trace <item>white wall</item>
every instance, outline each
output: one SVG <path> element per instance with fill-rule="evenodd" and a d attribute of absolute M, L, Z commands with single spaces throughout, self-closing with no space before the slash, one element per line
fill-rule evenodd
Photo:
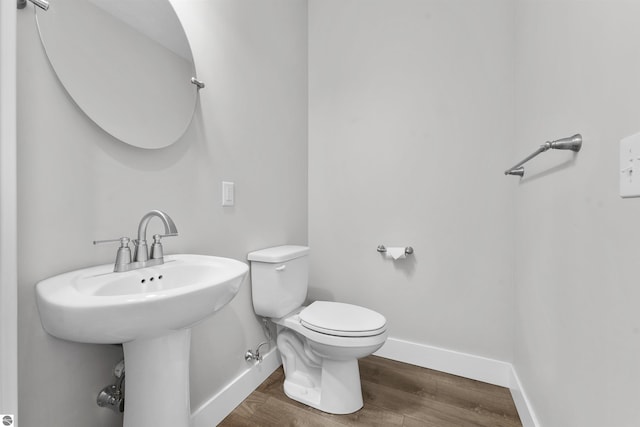
<path fill-rule="evenodd" d="M 637 282 L 638 233 L 634 219 L 640 216 L 640 202 L 618 198 L 618 143 L 622 137 L 640 131 L 640 109 L 634 101 L 640 96 L 640 32 L 637 23 L 640 5 L 632 1 L 557 1 L 479 2 L 310 0 L 309 239 L 312 250 L 312 297 L 334 299 L 370 306 L 390 318 L 391 336 L 513 362 L 542 427 L 628 427 L 640 424 L 637 399 L 640 389 L 640 314 L 637 308 L 640 292 Z M 547 140 L 580 132 L 585 140 L 582 153 L 549 152 L 527 164 L 525 178 L 505 177 L 500 173 Z M 374 250 L 379 243 L 415 246 L 415 258 L 403 264 L 383 260 Z"/>
<path fill-rule="evenodd" d="M 640 3 L 634 1 L 520 0 L 517 4 L 516 34 L 517 42 L 517 157 L 526 155 L 543 141 L 582 132 L 584 139 L 583 149 L 575 158 L 568 152 L 548 152 L 527 166 L 527 174 L 516 190 L 517 218 L 517 275 L 515 365 L 543 427 L 628 427 L 640 425 L 640 322 L 638 274 L 640 200 L 622 200 L 618 195 L 619 164 L 618 155 L 619 139 L 640 131 L 640 30 L 637 18 L 640 14 Z"/>
<path fill-rule="evenodd" d="M 636 399 L 640 382 L 640 315 L 635 304 L 640 297 L 636 277 L 639 201 L 618 198 L 618 140 L 640 130 L 640 109 L 632 101 L 640 95 L 640 33 L 636 21 L 640 4 L 621 0 L 489 1 L 443 0 L 309 0 L 309 147 L 307 152 L 307 10 L 305 1 L 285 0 L 173 0 L 192 43 L 200 78 L 207 84 L 194 123 L 182 140 L 168 149 L 148 153 L 117 142 L 86 119 L 58 84 L 42 52 L 30 9 L 18 12 L 19 50 L 19 333 L 21 426 L 118 425 L 118 417 L 94 405 L 96 392 L 111 381 L 110 368 L 122 356 L 119 347 L 72 344 L 48 337 L 41 328 L 34 300 L 34 283 L 53 274 L 111 260 L 115 249 L 91 247 L 90 240 L 134 233 L 139 217 L 152 207 L 167 210 L 176 221 L 182 236 L 166 242 L 167 251 L 217 254 L 243 259 L 249 250 L 281 243 L 307 243 L 307 155 L 309 159 L 308 237 L 312 248 L 311 299 L 326 298 L 369 306 L 387 315 L 393 337 L 513 362 L 543 427 L 636 426 L 640 421 Z M 263 339 L 252 311 L 248 280 L 233 303 L 194 330 L 192 348 L 192 407 L 198 406 L 245 368 L 242 353 Z M 529 163 L 525 180 L 502 176 L 502 172 L 545 140 L 569 135 L 580 131 L 586 140 L 581 154 L 550 152 Z M 380 244 L 414 246 L 416 255 L 396 264 L 382 258 L 374 249 Z M 237 207 L 223 210 L 218 204 L 222 179 L 237 182 Z"/>
<path fill-rule="evenodd" d="M 373 308 L 387 316 L 391 337 L 508 361 L 512 358 L 513 322 L 513 229 L 514 225 L 513 182 L 501 174 L 514 160 L 512 146 L 514 130 L 514 7 L 509 0 L 474 2 L 459 0 L 309 0 L 309 240 L 311 248 L 311 298 L 349 302 Z M 412 245 L 416 254 L 395 263 L 375 252 L 378 245 Z"/>
<path fill-rule="evenodd" d="M 121 356 L 121 347 L 76 344 L 51 338 L 42 329 L 35 304 L 34 286 L 39 280 L 69 270 L 113 261 L 116 247 L 92 247 L 91 240 L 133 234 L 142 215 L 150 209 L 163 209 L 174 218 L 181 236 L 166 240 L 165 251 L 221 255 L 244 260 L 248 251 L 293 241 L 307 243 L 307 126 L 306 3 L 295 0 L 223 0 L 209 1 L 175 0 L 176 9 L 191 40 L 199 78 L 206 83 L 193 124 L 182 139 L 167 149 L 152 151 L 136 149 L 115 140 L 92 123 L 71 101 L 51 70 L 38 39 L 31 6 L 18 12 L 18 58 L 19 280 L 19 388 L 21 427 L 120 426 L 121 418 L 94 404 L 99 389 L 112 382 L 111 369 Z M 249 280 L 245 281 L 237 297 L 224 309 L 195 328 L 192 335 L 191 408 L 198 407 L 246 368 L 243 356 L 247 348 L 254 348 L 264 338 L 250 301 Z M 236 182 L 236 207 L 223 209 L 220 205 L 220 181 L 229 180 Z"/>
<path fill-rule="evenodd" d="M 18 383 L 17 364 L 17 262 L 16 247 L 17 241 L 16 224 L 17 220 L 16 199 L 16 177 L 17 171 L 16 162 L 16 9 L 12 3 L 2 2 L 0 6 L 0 233 L 2 237 L 0 241 L 0 407 L 0 413 L 17 415 L 18 406 L 17 397 Z"/>

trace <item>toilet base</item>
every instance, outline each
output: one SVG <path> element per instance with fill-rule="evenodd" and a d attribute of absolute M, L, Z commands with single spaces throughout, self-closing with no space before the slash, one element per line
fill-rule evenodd
<path fill-rule="evenodd" d="M 347 414 L 355 412 L 363 406 L 361 386 L 358 362 L 356 358 L 336 360 L 318 356 L 314 354 L 306 341 L 292 330 L 279 330 L 277 345 L 282 357 L 285 374 L 284 389 L 285 394 L 290 398 L 325 412 L 335 414 Z"/>
<path fill-rule="evenodd" d="M 336 361 L 324 358 L 319 379 L 319 386 L 309 386 L 311 382 L 294 373 L 284 380 L 284 392 L 290 398 L 325 412 L 333 414 L 349 414 L 357 411 L 363 407 L 363 401 L 358 363 L 356 359 L 345 361 Z"/>

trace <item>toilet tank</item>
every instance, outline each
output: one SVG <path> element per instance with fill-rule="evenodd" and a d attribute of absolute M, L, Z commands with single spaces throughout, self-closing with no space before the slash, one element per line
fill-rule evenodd
<path fill-rule="evenodd" d="M 291 312 L 302 305 L 306 299 L 308 286 L 308 258 L 309 248 L 305 246 L 286 245 L 259 250 L 249 253 L 247 258 L 251 266 L 252 299 L 255 313 L 263 317 L 280 318 Z"/>

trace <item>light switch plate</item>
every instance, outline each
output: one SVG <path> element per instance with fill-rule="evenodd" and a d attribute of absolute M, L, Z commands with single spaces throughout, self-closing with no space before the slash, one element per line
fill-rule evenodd
<path fill-rule="evenodd" d="M 620 142 L 620 164 L 619 168 L 620 190 L 620 196 L 624 198 L 640 197 L 640 133 L 623 138 Z"/>
<path fill-rule="evenodd" d="M 234 182 L 228 182 L 222 181 L 222 206 L 234 206 L 234 201 L 235 197 L 234 192 Z"/>

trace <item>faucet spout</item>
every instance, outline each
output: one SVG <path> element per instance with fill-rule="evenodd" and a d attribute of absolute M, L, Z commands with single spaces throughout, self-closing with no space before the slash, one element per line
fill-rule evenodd
<path fill-rule="evenodd" d="M 140 222 L 138 229 L 138 241 L 146 241 L 146 236 L 148 223 L 153 217 L 157 217 L 161 219 L 165 228 L 165 235 L 173 235 L 178 233 L 177 229 L 175 224 L 169 215 L 162 211 L 158 210 L 152 210 L 143 216 Z"/>
<path fill-rule="evenodd" d="M 143 216 L 139 224 L 138 231 L 138 239 L 134 242 L 135 244 L 134 262 L 146 262 L 148 259 L 148 253 L 146 241 L 147 226 L 150 220 L 154 217 L 158 217 L 163 223 L 165 230 L 165 235 L 178 235 L 177 227 L 169 215 L 162 211 L 158 210 L 152 210 Z"/>

